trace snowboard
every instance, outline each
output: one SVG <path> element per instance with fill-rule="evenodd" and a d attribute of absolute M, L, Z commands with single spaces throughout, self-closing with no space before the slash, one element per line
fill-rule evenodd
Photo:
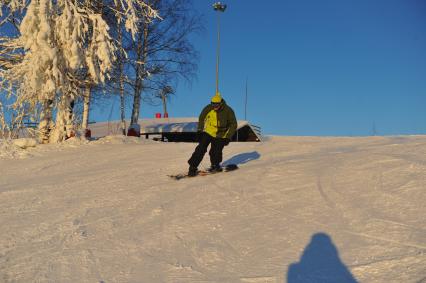
<path fill-rule="evenodd" d="M 186 178 L 192 178 L 200 176 L 206 176 L 215 174 L 224 173 L 236 170 L 239 168 L 236 164 L 230 164 L 223 167 L 223 171 L 217 172 L 211 172 L 204 170 L 200 170 L 198 171 L 196 176 L 189 177 L 187 173 L 182 173 L 174 175 L 167 175 L 171 178 L 176 180 L 180 180 Z"/>

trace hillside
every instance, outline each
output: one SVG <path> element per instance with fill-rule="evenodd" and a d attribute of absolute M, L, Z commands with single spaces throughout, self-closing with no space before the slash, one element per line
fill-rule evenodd
<path fill-rule="evenodd" d="M 72 139 L 62 145 L 42 145 L 23 151 L 3 142 L 0 146 L 0 225 L 2 229 L 0 240 L 0 282 L 290 282 L 426 282 L 426 136 L 371 137 L 355 138 L 319 137 L 269 137 L 262 143 L 233 143 L 224 150 L 224 163 L 239 163 L 238 171 L 175 181 L 166 176 L 188 170 L 186 162 L 196 145 L 188 143 L 160 143 L 142 139 L 112 136 L 89 142 Z M 207 154 L 201 166 L 209 167 Z"/>

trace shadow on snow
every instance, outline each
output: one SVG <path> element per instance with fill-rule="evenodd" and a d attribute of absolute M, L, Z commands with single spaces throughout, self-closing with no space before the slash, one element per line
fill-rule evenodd
<path fill-rule="evenodd" d="M 222 163 L 222 166 L 226 166 L 232 164 L 236 164 L 238 165 L 247 163 L 250 161 L 255 160 L 260 158 L 260 154 L 256 151 L 254 151 L 252 152 L 244 153 L 236 155 Z"/>
<path fill-rule="evenodd" d="M 328 235 L 324 233 L 318 233 L 313 235 L 311 241 L 305 249 L 299 262 L 293 263 L 289 266 L 287 276 L 287 283 L 357 283 L 354 277 L 341 260 L 337 249 Z"/>

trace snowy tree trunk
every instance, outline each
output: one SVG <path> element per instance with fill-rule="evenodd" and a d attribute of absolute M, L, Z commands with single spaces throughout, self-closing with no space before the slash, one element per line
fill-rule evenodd
<path fill-rule="evenodd" d="M 136 76 L 135 89 L 133 105 L 131 120 L 131 125 L 138 124 L 140 108 L 141 95 L 143 87 L 143 81 L 145 74 L 145 63 L 147 58 L 148 48 L 148 30 L 149 24 L 145 21 L 143 28 L 143 38 L 139 38 L 137 49 L 137 62 L 139 62 L 136 69 Z"/>
<path fill-rule="evenodd" d="M 124 73 L 124 56 L 123 51 L 124 50 L 120 49 L 119 54 L 119 73 L 120 77 L 119 82 L 120 102 L 121 120 L 121 130 L 123 135 L 126 135 L 126 131 L 125 112 L 125 107 L 124 86 L 124 78 L 125 80 Z M 121 23 L 118 28 L 118 41 L 122 46 L 122 28 Z"/>
<path fill-rule="evenodd" d="M 42 107 L 42 111 L 40 115 L 40 121 L 38 126 L 39 134 L 39 141 L 44 144 L 49 143 L 49 138 L 51 130 L 52 122 L 52 117 L 53 101 L 51 100 L 45 100 L 43 103 Z"/>
<path fill-rule="evenodd" d="M 133 105 L 131 117 L 131 123 L 130 121 L 131 126 L 138 123 L 140 107 L 140 100 L 141 96 L 142 84 L 141 80 L 139 76 L 141 72 L 140 70 L 141 68 L 140 64 L 138 64 L 136 70 L 136 74 L 135 89 L 133 99 Z M 138 44 L 138 51 L 137 58 L 141 57 L 140 54 L 141 48 L 140 46 L 142 45 L 140 41 Z"/>
<path fill-rule="evenodd" d="M 5 136 L 6 129 L 6 125 L 4 117 L 4 111 L 3 106 L 0 100 L 0 138 L 4 138 Z"/>
<path fill-rule="evenodd" d="M 62 99 L 58 105 L 57 108 L 56 122 L 53 130 L 49 140 L 52 143 L 56 143 L 64 141 L 68 138 L 73 136 L 74 132 L 73 117 L 73 113 L 72 109 L 73 107 L 74 101 L 69 94 L 63 94 Z"/>
<path fill-rule="evenodd" d="M 91 93 L 91 89 L 90 85 L 87 85 L 84 91 L 83 106 L 82 126 L 83 131 L 87 130 L 88 128 L 89 121 L 90 103 Z"/>
<path fill-rule="evenodd" d="M 126 130 L 125 111 L 125 106 L 124 87 L 124 77 L 125 76 L 121 75 L 120 80 L 120 102 L 121 120 L 121 126 L 122 134 L 125 135 L 126 135 Z"/>
<path fill-rule="evenodd" d="M 166 95 L 164 94 L 162 95 L 163 109 L 163 115 L 165 116 L 167 112 L 167 106 Z"/>

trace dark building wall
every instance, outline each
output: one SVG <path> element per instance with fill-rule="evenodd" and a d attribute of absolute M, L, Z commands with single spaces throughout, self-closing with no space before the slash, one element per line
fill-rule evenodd
<path fill-rule="evenodd" d="M 169 142 L 196 142 L 196 133 L 194 132 L 171 132 L 167 133 L 162 133 L 163 138 Z M 256 142 L 260 141 L 259 139 L 250 127 L 250 126 L 247 125 L 243 127 L 237 130 L 237 131 L 234 135 L 231 140 L 233 141 L 244 142 Z"/>

